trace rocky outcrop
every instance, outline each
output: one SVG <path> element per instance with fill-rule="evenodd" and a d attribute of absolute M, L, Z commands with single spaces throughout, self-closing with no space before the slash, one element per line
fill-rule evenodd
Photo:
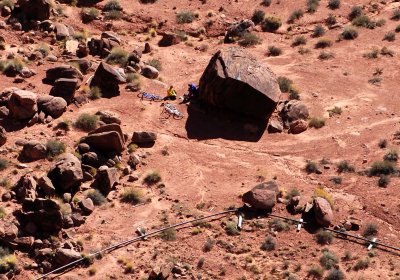
<path fill-rule="evenodd" d="M 1 126 L 0 127 L 0 147 L 4 145 L 7 141 L 7 134 L 5 129 Z"/>
<path fill-rule="evenodd" d="M 108 111 L 99 111 L 94 114 L 98 116 L 99 116 L 100 121 L 104 122 L 106 124 L 116 124 L 120 125 L 121 124 L 121 120 L 119 116 L 116 113 Z"/>
<path fill-rule="evenodd" d="M 116 124 L 109 124 L 100 127 L 89 133 L 89 135 L 81 139 L 81 143 L 85 143 L 89 145 L 92 149 L 106 153 L 115 153 L 119 154 L 125 149 L 124 144 L 125 146 L 125 140 L 120 126 Z"/>
<path fill-rule="evenodd" d="M 157 134 L 155 132 L 141 131 L 137 131 L 133 133 L 132 138 L 132 142 L 135 143 L 139 144 L 150 143 L 155 142 L 157 138 Z"/>
<path fill-rule="evenodd" d="M 41 111 L 55 119 L 60 117 L 66 111 L 67 107 L 67 101 L 60 97 L 48 96 L 42 96 L 38 98 L 38 103 L 39 111 Z"/>
<path fill-rule="evenodd" d="M 120 47 L 121 41 L 118 36 L 118 35 L 112 32 L 103 32 L 100 39 L 98 39 L 92 38 L 88 43 L 89 50 L 91 55 L 95 56 L 98 55 L 101 57 L 105 57 L 109 54 L 110 54 L 111 50 L 116 47 Z"/>
<path fill-rule="evenodd" d="M 35 141 L 31 141 L 26 143 L 23 147 L 21 154 L 22 157 L 27 160 L 32 161 L 41 159 L 46 158 L 47 154 L 47 150 L 45 145 L 39 142 Z"/>
<path fill-rule="evenodd" d="M 72 102 L 74 98 L 76 89 L 78 88 L 79 84 L 79 83 L 78 79 L 62 78 L 56 80 L 52 89 L 51 90 L 50 95 L 63 98 L 68 104 Z"/>
<path fill-rule="evenodd" d="M 271 210 L 275 206 L 276 202 L 277 195 L 279 191 L 277 184 L 273 181 L 269 182 L 263 183 L 256 186 L 251 190 L 243 194 L 242 199 L 243 202 L 248 204 L 252 207 L 256 209 L 263 210 Z"/>
<path fill-rule="evenodd" d="M 51 14 L 51 10 L 52 4 L 50 0 L 18 0 L 17 3 L 17 7 L 18 5 L 22 16 L 25 20 L 34 20 L 43 21 L 49 19 Z"/>
<path fill-rule="evenodd" d="M 22 120 L 28 120 L 32 118 L 36 114 L 38 110 L 37 101 L 37 95 L 34 93 L 26 90 L 14 89 L 12 92 L 8 102 L 8 107 L 10 111 L 10 115 L 15 119 Z"/>
<path fill-rule="evenodd" d="M 16 194 L 16 198 L 20 201 L 22 201 L 26 199 L 35 199 L 36 197 L 36 190 L 37 184 L 34 178 L 29 174 L 22 176 L 17 183 L 13 188 L 13 190 Z"/>
<path fill-rule="evenodd" d="M 67 65 L 64 65 L 56 67 L 47 70 L 46 72 L 46 76 L 45 80 L 47 83 L 54 84 L 56 80 L 63 78 L 70 79 L 76 79 L 80 81 L 84 80 L 83 79 L 83 76 L 81 72 L 77 69 L 74 67 Z"/>
<path fill-rule="evenodd" d="M 62 266 L 77 260 L 81 258 L 81 254 L 80 253 L 75 251 L 72 249 L 58 248 L 55 253 L 54 258 L 55 263 L 59 265 L 60 266 Z"/>
<path fill-rule="evenodd" d="M 141 73 L 142 75 L 147 78 L 152 79 L 156 79 L 158 77 L 159 73 L 159 72 L 155 67 L 148 65 L 146 65 L 142 68 Z"/>
<path fill-rule="evenodd" d="M 120 94 L 119 89 L 119 84 L 126 83 L 126 78 L 120 73 L 110 65 L 103 62 L 101 62 L 96 71 L 90 83 L 90 87 L 96 87 L 100 88 L 103 97 L 111 97 L 116 96 Z"/>
<path fill-rule="evenodd" d="M 222 108 L 260 120 L 265 121 L 272 113 L 275 109 L 281 93 L 277 81 L 275 74 L 267 67 L 260 64 L 257 60 L 242 49 L 238 47 L 234 47 L 227 50 L 218 51 L 211 59 L 200 80 L 199 89 L 199 98 L 207 104 Z"/>
<path fill-rule="evenodd" d="M 92 199 L 88 198 L 81 200 L 78 204 L 82 211 L 85 215 L 90 215 L 94 210 L 94 205 Z"/>
<path fill-rule="evenodd" d="M 290 128 L 290 123 L 299 120 L 306 120 L 309 116 L 309 112 L 307 107 L 304 103 L 304 102 L 296 100 L 289 100 L 291 101 L 286 101 L 283 106 L 283 107 L 279 113 L 285 126 Z"/>
<path fill-rule="evenodd" d="M 331 225 L 333 220 L 333 211 L 331 206 L 329 202 L 325 199 L 320 197 L 316 197 L 313 202 L 313 207 L 316 220 L 319 224 L 320 225 L 324 227 L 327 227 Z"/>
<path fill-rule="evenodd" d="M 102 194 L 107 195 L 119 181 L 119 176 L 118 169 L 114 168 L 99 168 L 96 175 L 95 180 L 92 184 L 92 187 L 98 189 Z"/>
<path fill-rule="evenodd" d="M 81 163 L 78 158 L 73 155 L 74 154 L 66 153 L 61 155 L 58 161 L 53 165 L 48 173 L 49 178 L 58 192 L 64 192 L 69 190 L 74 187 L 79 186 L 83 178 L 83 174 L 81 166 Z"/>
<path fill-rule="evenodd" d="M 181 40 L 179 38 L 175 33 L 171 33 L 167 32 L 162 35 L 162 39 L 159 41 L 158 45 L 161 47 L 166 47 L 171 46 L 177 44 L 179 44 Z"/>
<path fill-rule="evenodd" d="M 254 22 L 248 19 L 245 19 L 238 22 L 233 23 L 226 31 L 224 39 L 225 43 L 233 42 L 234 38 L 241 37 L 246 33 L 250 32 L 254 29 L 255 25 Z"/>

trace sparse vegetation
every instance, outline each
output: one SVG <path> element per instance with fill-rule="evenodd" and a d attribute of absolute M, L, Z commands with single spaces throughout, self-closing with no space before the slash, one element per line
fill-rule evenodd
<path fill-rule="evenodd" d="M 377 235 L 378 233 L 378 226 L 376 224 L 372 223 L 370 223 L 366 224 L 366 225 L 362 235 L 366 238 L 371 238 Z"/>
<path fill-rule="evenodd" d="M 143 192 L 139 189 L 135 187 L 129 187 L 125 189 L 121 195 L 121 201 L 127 203 L 136 204 L 140 203 L 144 201 L 144 196 Z"/>
<path fill-rule="evenodd" d="M 261 43 L 261 39 L 254 34 L 250 33 L 251 32 L 246 32 L 241 38 L 238 43 L 242 46 L 245 47 L 253 46 Z"/>
<path fill-rule="evenodd" d="M 368 172 L 368 175 L 371 176 L 389 175 L 395 172 L 396 171 L 396 167 L 394 163 L 389 161 L 377 161 L 379 162 L 374 162 Z"/>
<path fill-rule="evenodd" d="M 262 0 L 262 3 L 261 4 L 267 7 L 269 7 L 271 5 L 271 1 L 273 0 Z"/>
<path fill-rule="evenodd" d="M 175 228 L 170 228 L 160 233 L 160 236 L 162 240 L 167 241 L 175 241 L 176 239 L 176 232 Z"/>
<path fill-rule="evenodd" d="M 261 249 L 265 251 L 271 251 L 276 249 L 276 242 L 275 238 L 274 238 L 271 236 L 267 236 L 265 240 L 261 246 Z"/>
<path fill-rule="evenodd" d="M 145 183 L 149 185 L 153 185 L 161 181 L 161 177 L 158 171 L 154 170 L 152 170 L 145 176 L 144 181 Z"/>
<path fill-rule="evenodd" d="M 286 231 L 290 229 L 290 225 L 285 221 L 277 218 L 274 218 L 267 223 L 269 223 L 269 227 L 274 230 L 278 232 Z"/>
<path fill-rule="evenodd" d="M 395 150 L 391 150 L 384 155 L 384 160 L 386 161 L 397 162 L 398 160 L 398 152 Z"/>
<path fill-rule="evenodd" d="M 315 265 L 313 265 L 308 271 L 308 276 L 313 277 L 318 279 L 322 278 L 322 277 L 324 273 L 324 269 L 322 267 Z"/>
<path fill-rule="evenodd" d="M 356 262 L 356 263 L 353 268 L 354 268 L 355 272 L 356 271 L 362 270 L 368 268 L 370 263 L 370 259 L 367 257 L 368 258 L 360 259 Z"/>
<path fill-rule="evenodd" d="M 352 165 L 346 160 L 343 160 L 339 162 L 337 166 L 337 172 L 342 173 L 350 173 L 355 171 L 355 167 Z"/>
<path fill-rule="evenodd" d="M 42 52 L 43 57 L 47 57 L 49 55 L 50 51 L 50 46 L 45 43 L 42 43 L 38 44 L 35 50 L 40 52 L 41 54 Z"/>
<path fill-rule="evenodd" d="M 332 45 L 332 41 L 328 39 L 324 38 L 320 38 L 322 39 L 319 39 L 315 46 L 315 48 L 324 48 L 331 47 Z"/>
<path fill-rule="evenodd" d="M 385 40 L 391 42 L 395 41 L 395 36 L 396 38 L 395 34 L 396 36 L 395 32 L 391 31 L 387 32 L 384 36 L 383 40 Z"/>
<path fill-rule="evenodd" d="M 107 63 L 115 65 L 117 64 L 123 66 L 125 66 L 127 62 L 128 58 L 128 52 L 123 49 L 119 47 L 116 47 L 112 49 L 110 54 L 107 56 L 106 61 Z"/>
<path fill-rule="evenodd" d="M 323 127 L 324 125 L 325 127 L 325 119 L 321 117 L 314 117 L 309 120 L 309 127 L 310 127 L 318 129 Z"/>
<path fill-rule="evenodd" d="M 324 27 L 320 24 L 319 24 L 317 25 L 316 25 L 313 31 L 313 32 L 312 36 L 315 37 L 320 37 L 324 35 L 326 31 Z"/>
<path fill-rule="evenodd" d="M 1 171 L 5 170 L 8 166 L 9 165 L 9 161 L 8 160 L 4 158 L 0 158 L 0 171 Z"/>
<path fill-rule="evenodd" d="M 384 47 L 380 50 L 380 54 L 384 56 L 386 56 L 393 57 L 395 53 L 393 53 L 395 52 L 386 47 Z"/>
<path fill-rule="evenodd" d="M 177 12 L 176 19 L 177 23 L 179 24 L 192 23 L 198 16 L 198 15 L 191 11 L 183 11 L 178 13 Z"/>
<path fill-rule="evenodd" d="M 226 222 L 225 227 L 225 231 L 227 234 L 232 236 L 239 235 L 240 233 L 235 222 L 233 222 L 229 221 L 231 222 Z"/>
<path fill-rule="evenodd" d="M 304 14 L 303 10 L 299 9 L 298 9 L 294 11 L 293 11 L 289 17 L 288 22 L 289 23 L 295 23 L 293 22 L 301 18 Z"/>
<path fill-rule="evenodd" d="M 362 15 L 355 17 L 352 21 L 352 25 L 359 27 L 363 27 L 372 29 L 375 28 L 376 25 L 375 22 L 371 21 L 369 17 L 366 15 Z"/>
<path fill-rule="evenodd" d="M 203 250 L 204 252 L 208 252 L 211 251 L 215 244 L 215 241 L 209 238 L 208 237 L 204 245 L 203 246 Z"/>
<path fill-rule="evenodd" d="M 162 65 L 160 60 L 158 59 L 152 59 L 148 61 L 147 60 L 146 64 L 151 66 L 155 68 L 159 71 L 163 70 L 162 69 Z"/>
<path fill-rule="evenodd" d="M 398 33 L 400 32 L 400 25 L 397 25 L 395 29 L 395 32 Z"/>
<path fill-rule="evenodd" d="M 282 49 L 281 49 L 278 47 L 271 45 L 272 46 L 268 46 L 268 50 L 267 55 L 270 56 L 278 56 L 282 54 Z"/>
<path fill-rule="evenodd" d="M 261 25 L 263 31 L 266 32 L 273 32 L 280 28 L 282 24 L 280 18 L 273 16 L 266 16 L 262 22 Z"/>
<path fill-rule="evenodd" d="M 52 158 L 57 156 L 65 152 L 66 150 L 66 145 L 62 142 L 55 140 L 48 140 L 46 144 L 47 154 L 47 156 L 48 158 Z"/>
<path fill-rule="evenodd" d="M 348 28 L 345 28 L 343 32 L 341 34 L 341 38 L 347 40 L 352 40 L 357 38 L 358 36 L 358 31 L 355 29 L 351 27 L 346 27 Z"/>
<path fill-rule="evenodd" d="M 319 4 L 319 0 L 307 0 L 307 12 L 311 13 L 311 14 L 316 12 L 318 8 Z"/>
<path fill-rule="evenodd" d="M 379 148 L 383 149 L 387 147 L 388 143 L 389 142 L 385 139 L 381 139 L 378 144 Z"/>
<path fill-rule="evenodd" d="M 328 110 L 329 116 L 330 117 L 337 116 L 335 115 L 340 115 L 342 114 L 342 110 L 341 107 L 335 106 L 334 107 L 334 108 Z"/>
<path fill-rule="evenodd" d="M 93 7 L 89 8 L 83 8 L 81 11 L 81 17 L 83 21 L 83 22 L 87 23 L 92 21 L 99 17 L 100 15 L 100 11 L 97 9 Z"/>
<path fill-rule="evenodd" d="M 96 100 L 101 98 L 102 96 L 101 90 L 100 88 L 95 86 L 96 87 L 93 87 L 89 88 L 88 93 L 88 98 L 92 100 Z"/>
<path fill-rule="evenodd" d="M 336 24 L 337 22 L 335 15 L 331 14 L 329 14 L 325 21 L 328 26 L 331 26 Z"/>
<path fill-rule="evenodd" d="M 295 188 L 292 189 L 287 193 L 285 197 L 287 200 L 291 200 L 293 197 L 300 196 L 301 194 L 299 190 Z"/>
<path fill-rule="evenodd" d="M 90 191 L 89 191 L 86 196 L 86 197 L 91 199 L 92 200 L 94 205 L 99 206 L 105 203 L 106 202 L 106 198 L 104 196 L 99 190 L 95 189 Z"/>
<path fill-rule="evenodd" d="M 114 0 L 109 0 L 105 5 L 103 9 L 104 12 L 118 11 L 122 11 L 123 9 L 123 8 L 119 2 L 120 1 Z"/>
<path fill-rule="evenodd" d="M 110 11 L 106 13 L 104 18 L 107 20 L 118 20 L 122 18 L 123 16 L 122 12 L 121 11 L 113 10 L 114 11 Z"/>
<path fill-rule="evenodd" d="M 333 253 L 328 250 L 327 250 L 323 252 L 323 254 L 319 260 L 321 266 L 327 269 L 330 269 L 334 267 L 339 262 L 337 256 Z"/>
<path fill-rule="evenodd" d="M 342 183 L 342 177 L 338 176 L 334 176 L 330 178 L 330 181 L 337 185 L 343 184 Z"/>
<path fill-rule="evenodd" d="M 386 175 L 381 175 L 379 179 L 378 180 L 378 186 L 383 188 L 387 187 L 390 182 L 390 177 Z"/>
<path fill-rule="evenodd" d="M 7 248 L 0 247 L 0 273 L 6 273 L 15 269 L 17 265 L 17 259 L 15 255 L 11 254 Z"/>
<path fill-rule="evenodd" d="M 322 60 L 326 60 L 330 59 L 334 57 L 332 53 L 331 52 L 321 51 L 321 52 L 318 57 L 318 59 Z"/>
<path fill-rule="evenodd" d="M 0 207 L 0 220 L 4 219 L 5 216 L 6 218 L 6 212 L 4 208 L 2 207 Z"/>
<path fill-rule="evenodd" d="M 333 10 L 338 9 L 340 8 L 340 4 L 341 4 L 340 0 L 329 0 L 328 5 L 329 8 Z"/>
<path fill-rule="evenodd" d="M 95 129 L 96 127 L 97 129 L 98 121 L 98 116 L 86 113 L 82 113 L 75 122 L 74 125 L 75 127 L 84 131 L 90 131 Z"/>
<path fill-rule="evenodd" d="M 343 280 L 345 279 L 345 275 L 344 274 L 341 270 L 334 268 L 328 272 L 328 274 L 325 278 L 325 280 Z"/>
<path fill-rule="evenodd" d="M 396 20 L 396 21 L 400 20 L 400 9 L 396 9 L 398 10 L 393 11 L 392 17 L 391 18 L 392 20 Z"/>
<path fill-rule="evenodd" d="M 292 43 L 293 48 L 295 46 L 305 45 L 307 42 L 307 38 L 306 40 L 305 36 L 301 35 L 296 37 L 295 37 Z"/>
<path fill-rule="evenodd" d="M 349 16 L 348 16 L 350 20 L 352 20 L 357 17 L 361 16 L 363 14 L 362 7 L 358 6 L 353 6 L 350 13 L 349 12 Z"/>
<path fill-rule="evenodd" d="M 313 197 L 320 197 L 326 199 L 333 208 L 334 203 L 332 195 L 328 192 L 327 192 L 323 186 L 318 186 L 314 191 L 314 193 Z"/>
<path fill-rule="evenodd" d="M 333 240 L 333 236 L 332 232 L 324 230 L 320 230 L 316 235 L 316 237 L 317 243 L 322 245 L 331 244 Z"/>
<path fill-rule="evenodd" d="M 363 54 L 363 57 L 370 58 L 368 59 L 373 59 L 378 58 L 379 52 L 380 52 L 379 49 L 380 48 L 374 47 L 370 52 Z"/>
<path fill-rule="evenodd" d="M 285 93 L 289 92 L 292 86 L 293 86 L 293 82 L 292 80 L 288 78 L 283 76 L 279 76 L 277 80 L 280 88 L 281 92 Z"/>
<path fill-rule="evenodd" d="M 265 12 L 261 10 L 257 9 L 253 12 L 252 18 L 251 18 L 254 23 L 257 24 L 261 23 L 263 20 L 265 16 Z"/>
<path fill-rule="evenodd" d="M 13 58 L 11 59 L 1 60 L 0 63 L 0 71 L 7 75 L 12 75 L 15 73 L 20 73 L 24 65 L 23 61 L 18 58 Z"/>

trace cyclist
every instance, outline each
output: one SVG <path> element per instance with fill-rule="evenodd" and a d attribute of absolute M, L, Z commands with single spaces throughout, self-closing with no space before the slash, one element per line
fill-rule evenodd
<path fill-rule="evenodd" d="M 163 99 L 166 100 L 176 100 L 177 96 L 177 94 L 175 90 L 172 85 L 168 88 L 167 92 L 167 96 Z"/>

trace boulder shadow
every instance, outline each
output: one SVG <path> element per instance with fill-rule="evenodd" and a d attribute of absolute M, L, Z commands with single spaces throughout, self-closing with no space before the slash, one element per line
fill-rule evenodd
<path fill-rule="evenodd" d="M 268 120 L 262 121 L 252 118 L 239 115 L 227 110 L 214 107 L 198 102 L 191 102 L 188 106 L 187 111 L 188 117 L 185 126 L 188 138 L 192 139 L 203 140 L 220 138 L 230 140 L 253 142 L 259 141 L 267 128 Z"/>

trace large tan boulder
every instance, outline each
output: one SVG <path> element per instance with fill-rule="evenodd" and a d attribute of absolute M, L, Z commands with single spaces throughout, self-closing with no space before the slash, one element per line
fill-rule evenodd
<path fill-rule="evenodd" d="M 80 184 L 83 179 L 83 174 L 82 170 L 81 163 L 77 157 L 70 153 L 66 153 L 61 155 L 58 161 L 55 162 L 48 173 L 48 177 L 51 181 L 56 189 L 57 190 L 63 192 L 68 191 L 72 188 L 80 185 Z"/>
<path fill-rule="evenodd" d="M 332 224 L 333 218 L 333 211 L 331 206 L 329 202 L 325 199 L 320 197 L 316 197 L 313 202 L 313 207 L 316 220 L 321 226 L 326 227 L 330 226 Z"/>
<path fill-rule="evenodd" d="M 273 181 L 268 182 L 262 183 L 256 186 L 251 190 L 243 194 L 242 199 L 243 202 L 248 204 L 252 207 L 256 209 L 263 210 L 271 210 L 275 206 L 276 202 L 277 195 L 279 191 L 277 184 Z"/>
<path fill-rule="evenodd" d="M 124 136 L 122 132 L 121 127 L 117 124 L 109 124 L 100 127 L 93 131 L 89 133 L 89 135 L 81 139 L 81 143 L 85 143 L 89 145 L 93 149 L 101 152 L 108 153 L 108 152 L 120 154 L 125 148 L 124 146 L 125 144 Z"/>
<path fill-rule="evenodd" d="M 8 107 L 10 111 L 11 116 L 16 119 L 21 120 L 28 120 L 32 118 L 36 114 L 38 110 L 37 101 L 37 95 L 30 91 L 22 90 L 18 89 L 14 89 L 9 99 L 8 103 Z"/>

